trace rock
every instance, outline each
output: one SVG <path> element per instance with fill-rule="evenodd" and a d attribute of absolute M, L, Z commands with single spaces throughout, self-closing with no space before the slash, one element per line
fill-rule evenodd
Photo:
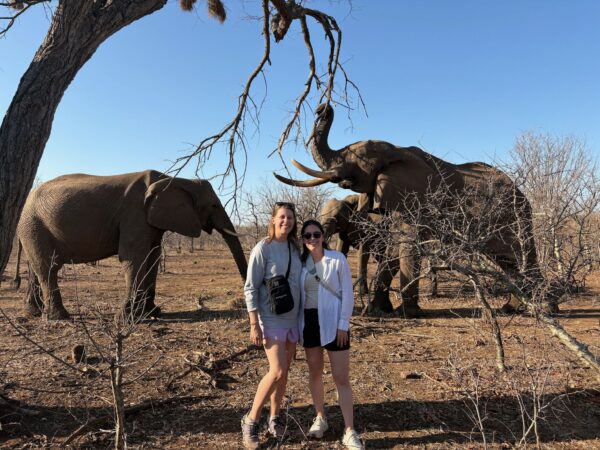
<path fill-rule="evenodd" d="M 405 379 L 420 379 L 422 378 L 422 374 L 420 372 L 412 371 L 410 372 L 401 372 L 401 377 Z"/>

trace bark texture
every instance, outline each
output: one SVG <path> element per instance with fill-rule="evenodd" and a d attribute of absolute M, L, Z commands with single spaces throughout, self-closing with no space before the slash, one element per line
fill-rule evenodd
<path fill-rule="evenodd" d="M 156 11 L 166 5 L 166 0 L 108 0 L 82 1 L 62 0 L 58 4 L 46 37 L 21 80 L 0 127 L 0 274 L 5 269 L 11 251 L 12 241 L 20 214 L 32 185 L 44 149 L 50 134 L 55 113 L 65 91 L 80 69 L 92 56 L 101 43 L 116 32 L 138 19 Z"/>

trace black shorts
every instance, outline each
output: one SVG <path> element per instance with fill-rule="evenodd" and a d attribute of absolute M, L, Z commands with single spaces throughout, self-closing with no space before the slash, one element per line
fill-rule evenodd
<path fill-rule="evenodd" d="M 320 332 L 318 316 L 318 309 L 304 309 L 304 320 L 305 320 L 303 332 L 303 346 L 306 348 L 322 347 L 329 351 L 339 351 L 348 350 L 350 347 L 350 336 L 348 333 L 348 340 L 346 344 L 341 347 L 337 345 L 337 339 L 335 339 L 331 342 L 325 345 L 322 345 L 320 339 Z"/>

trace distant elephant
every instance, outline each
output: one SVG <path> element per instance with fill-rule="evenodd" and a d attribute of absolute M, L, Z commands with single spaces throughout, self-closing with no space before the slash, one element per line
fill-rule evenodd
<path fill-rule="evenodd" d="M 337 183 L 340 187 L 367 194 L 368 204 L 361 204 L 359 208 L 372 208 L 379 212 L 396 211 L 403 208 L 407 193 L 423 201 L 428 190 L 446 184 L 453 193 L 461 193 L 470 188 L 477 190 L 493 179 L 497 185 L 501 185 L 513 192 L 515 204 L 521 208 L 524 239 L 520 241 L 510 226 L 506 227 L 501 235 L 490 237 L 485 251 L 505 270 L 512 274 L 518 273 L 519 265 L 515 255 L 524 255 L 523 259 L 529 273 L 539 273 L 531 223 L 531 209 L 528 201 L 508 176 L 498 169 L 479 162 L 456 165 L 442 160 L 416 147 L 398 147 L 388 142 L 371 140 L 354 143 L 336 151 L 328 146 L 328 137 L 334 115 L 331 105 L 320 105 L 316 111 L 317 115 L 311 141 L 311 151 L 315 161 L 322 171 L 314 171 L 293 160 L 294 166 L 317 179 L 305 181 L 298 181 L 275 175 L 282 182 L 295 186 L 306 187 L 319 185 L 328 182 Z M 418 264 L 410 264 L 411 254 L 405 254 L 406 263 L 401 266 L 402 277 L 409 280 L 415 278 Z M 373 300 L 373 308 L 391 312 L 392 306 L 387 292 L 383 292 Z M 418 294 L 417 282 L 412 284 L 403 300 L 409 299 L 414 306 L 417 302 Z M 516 298 L 512 298 L 502 309 L 507 312 L 514 311 L 520 304 Z M 497 218 L 505 224 L 516 222 L 517 216 L 506 217 L 504 216 Z M 550 308 L 557 311 L 557 306 L 553 304 Z"/>
<path fill-rule="evenodd" d="M 377 241 L 377 225 L 381 220 L 381 215 L 358 210 L 361 199 L 365 194 L 359 195 L 349 195 L 342 200 L 332 199 L 325 203 L 319 215 L 319 220 L 324 225 L 325 237 L 328 241 L 334 234 L 338 234 L 336 249 L 347 255 L 351 246 L 357 250 L 359 291 L 362 294 L 368 294 L 368 284 L 367 269 L 369 259 L 372 253 L 379 265 L 373 283 L 376 298 L 382 296 L 384 291 L 388 291 L 394 278 L 404 263 L 414 264 L 413 258 L 400 258 L 401 245 L 389 247 Z M 432 289 L 431 296 L 437 296 L 437 280 L 434 269 L 429 262 L 429 267 Z M 409 314 L 418 314 L 418 303 L 411 304 L 408 298 L 404 305 L 406 307 L 410 306 Z M 411 280 L 401 277 L 400 286 L 406 286 Z M 366 225 L 368 232 L 364 229 L 361 225 Z M 401 274 L 407 272 L 401 270 Z M 415 272 L 414 266 L 411 270 Z"/>
<path fill-rule="evenodd" d="M 367 267 L 370 254 L 371 241 L 360 224 L 364 221 L 369 220 L 369 216 L 375 216 L 375 222 L 377 214 L 369 214 L 365 211 L 359 214 L 358 208 L 360 201 L 360 195 L 349 195 L 342 200 L 332 199 L 325 203 L 319 214 L 319 220 L 323 225 L 325 233 L 325 239 L 329 240 L 334 234 L 338 234 L 336 249 L 346 255 L 347 255 L 351 246 L 357 250 L 358 262 L 358 272 L 359 290 L 361 294 L 366 294 L 368 290 Z"/>
<path fill-rule="evenodd" d="M 156 171 L 148 171 L 108 176 L 78 174 L 64 175 L 41 185 L 29 194 L 17 230 L 19 240 L 36 276 L 29 282 L 40 284 L 43 301 L 39 296 L 40 289 L 30 288 L 25 300 L 27 313 L 36 316 L 42 313 L 49 319 L 67 319 L 69 314 L 64 307 L 57 282 L 57 272 L 66 263 L 85 263 L 117 255 L 124 266 L 127 289 L 125 312 L 135 318 L 160 314 L 160 309 L 154 304 L 156 279 L 163 232 L 169 230 L 188 236 L 199 236 L 202 230 L 210 234 L 214 228 L 221 233 L 233 256 L 242 279 L 246 277 L 247 261 L 233 225 L 218 197 L 208 181 L 168 177 Z"/>

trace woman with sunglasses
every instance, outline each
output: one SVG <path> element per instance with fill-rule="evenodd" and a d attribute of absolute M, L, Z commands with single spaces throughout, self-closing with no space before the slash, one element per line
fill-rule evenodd
<path fill-rule="evenodd" d="M 252 251 L 249 260 L 247 277 L 244 289 L 246 304 L 250 321 L 250 341 L 256 345 L 263 345 L 269 364 L 269 370 L 259 383 L 251 409 L 242 419 L 241 424 L 244 444 L 247 449 L 255 449 L 259 447 L 258 426 L 263 405 L 270 399 L 270 416 L 268 424 L 268 433 L 279 439 L 285 429 L 279 416 L 281 402 L 286 389 L 288 370 L 299 340 L 298 323 L 298 316 L 300 297 L 300 283 L 301 265 L 296 237 L 297 227 L 295 208 L 292 203 L 278 202 L 273 207 L 268 228 L 268 236 L 257 244 Z M 280 314 L 271 311 L 271 306 L 269 302 L 266 281 L 276 276 L 286 275 L 295 304 L 291 311 Z"/>
<path fill-rule="evenodd" d="M 342 442 L 347 449 L 364 449 L 363 445 L 353 425 L 353 404 L 352 391 L 349 380 L 349 323 L 354 305 L 353 287 L 350 269 L 345 256 L 340 252 L 327 249 L 323 236 L 324 231 L 322 226 L 317 220 L 307 220 L 302 227 L 303 251 L 301 257 L 303 264 L 301 280 L 301 308 L 299 320 L 300 339 L 305 349 L 309 370 L 309 385 L 316 414 L 308 433 L 309 437 L 321 438 L 329 426 L 324 411 L 324 387 L 323 383 L 324 349 L 327 351 L 345 425 Z"/>

